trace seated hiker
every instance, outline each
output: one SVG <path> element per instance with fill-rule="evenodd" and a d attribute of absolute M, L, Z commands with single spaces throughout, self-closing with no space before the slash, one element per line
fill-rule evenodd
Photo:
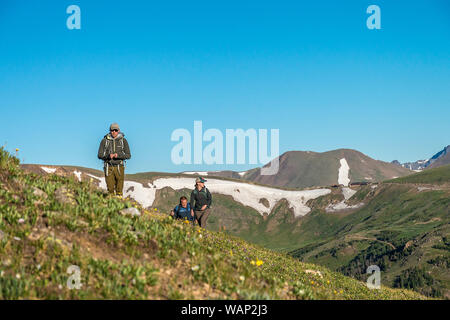
<path fill-rule="evenodd" d="M 178 219 L 188 220 L 193 222 L 194 221 L 194 217 L 191 213 L 191 208 L 190 204 L 185 196 L 180 197 L 180 203 L 172 210 L 170 214 L 173 218 Z"/>
<path fill-rule="evenodd" d="M 208 189 L 205 186 L 205 182 L 208 181 L 201 177 L 198 177 L 195 182 L 196 182 L 194 189 L 191 194 L 190 202 L 192 210 L 191 209 L 191 214 L 197 220 L 200 227 L 205 228 L 207 219 L 211 212 L 210 208 L 212 201 L 212 196 Z"/>

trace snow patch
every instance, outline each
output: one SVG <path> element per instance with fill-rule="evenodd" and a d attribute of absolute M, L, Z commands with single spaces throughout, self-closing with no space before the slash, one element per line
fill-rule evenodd
<path fill-rule="evenodd" d="M 144 185 L 140 183 L 133 181 L 124 181 L 124 186 L 123 193 L 124 197 L 130 196 L 130 197 L 138 202 L 145 208 L 149 207 L 154 203 L 156 193 L 156 189 L 144 187 Z M 99 182 L 99 187 L 107 191 L 106 181 L 104 177 L 98 177 L 90 174 L 86 174 L 89 176 L 98 180 Z"/>
<path fill-rule="evenodd" d="M 217 193 L 232 196 L 234 200 L 246 206 L 251 207 L 256 210 L 261 214 L 270 212 L 280 199 L 286 199 L 293 210 L 296 218 L 307 214 L 311 210 L 306 204 L 310 199 L 314 199 L 324 195 L 328 194 L 332 191 L 326 188 L 318 189 L 295 191 L 285 190 L 274 188 L 230 181 L 215 179 L 208 179 L 207 186 L 211 193 Z M 178 178 L 161 178 L 157 179 L 152 183 L 147 183 L 147 187 L 138 182 L 128 181 L 124 181 L 124 197 L 130 196 L 146 208 L 152 205 L 156 196 L 156 191 L 165 187 L 169 187 L 175 190 L 185 189 L 194 189 L 195 179 L 180 177 Z M 101 188 L 106 189 L 106 185 L 105 178 L 100 178 L 96 176 L 88 174 L 89 176 L 98 180 Z M 258 201 L 262 198 L 266 198 L 269 203 L 269 208 Z"/>
<path fill-rule="evenodd" d="M 188 171 L 186 172 L 182 172 L 182 174 L 197 175 L 202 175 L 207 176 L 208 174 L 208 172 L 202 172 Z"/>
<path fill-rule="evenodd" d="M 41 167 L 41 169 L 48 173 L 54 173 L 57 169 L 57 168 Z"/>
<path fill-rule="evenodd" d="M 145 208 L 150 207 L 153 203 L 155 199 L 156 193 L 156 189 L 152 188 L 147 188 L 142 184 L 137 182 L 131 181 L 124 181 L 124 197 L 129 196 L 141 204 Z M 133 190 L 129 189 L 133 186 Z"/>
<path fill-rule="evenodd" d="M 326 212 L 335 212 L 348 209 L 355 209 L 360 207 L 365 204 L 363 203 L 359 203 L 354 205 L 350 205 L 346 204 L 346 201 L 350 199 L 356 192 L 356 191 L 348 187 L 344 187 L 343 186 L 342 191 L 344 198 L 345 199 L 336 204 L 329 204 L 326 208 Z"/>
<path fill-rule="evenodd" d="M 345 188 L 342 188 L 342 192 L 344 196 L 344 199 L 347 200 L 351 198 L 356 192 L 356 191 L 347 187 L 343 187 Z"/>
<path fill-rule="evenodd" d="M 350 169 L 348 164 L 345 158 L 341 158 L 343 159 L 340 159 L 340 166 L 338 174 L 338 183 L 344 185 L 344 186 L 348 186 L 350 180 L 348 176 L 349 170 Z"/>
<path fill-rule="evenodd" d="M 244 176 L 247 172 L 248 171 L 244 171 L 243 172 L 239 172 L 237 173 L 241 176 Z"/>
<path fill-rule="evenodd" d="M 307 201 L 327 194 L 332 191 L 328 189 L 319 189 L 296 191 L 292 191 L 254 185 L 246 183 L 240 183 L 232 181 L 213 179 L 209 179 L 207 185 L 208 189 L 213 193 L 218 193 L 232 196 L 234 200 L 255 209 L 261 214 L 270 212 L 278 201 L 282 199 L 286 199 L 293 210 L 296 217 L 302 216 L 306 214 L 311 210 L 306 204 Z M 189 178 L 159 178 L 152 184 L 158 189 L 169 187 L 178 190 L 185 188 L 192 189 L 194 185 L 194 180 Z M 266 198 L 270 204 L 268 208 L 258 201 L 262 198 Z"/>
<path fill-rule="evenodd" d="M 81 181 L 81 176 L 82 172 L 76 170 L 73 172 L 76 177 L 77 177 L 78 181 Z"/>
<path fill-rule="evenodd" d="M 106 190 L 107 188 L 106 181 L 104 177 L 102 178 L 100 178 L 96 176 L 91 174 L 87 174 L 89 177 L 94 178 L 98 180 L 99 180 L 99 187 Z"/>
<path fill-rule="evenodd" d="M 342 201 L 338 203 L 333 205 L 333 204 L 328 205 L 326 209 L 326 212 L 334 212 L 351 209 L 355 209 L 359 208 L 364 205 L 364 203 L 360 203 L 353 205 L 348 205 L 343 201 Z"/>

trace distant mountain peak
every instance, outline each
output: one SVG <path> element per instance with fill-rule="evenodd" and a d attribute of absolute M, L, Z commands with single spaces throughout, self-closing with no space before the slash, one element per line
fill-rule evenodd
<path fill-rule="evenodd" d="M 373 159 L 357 150 L 346 148 L 333 150 L 324 152 L 300 151 L 289 151 L 282 154 L 279 158 L 279 170 L 277 174 L 269 176 L 260 174 L 260 168 L 256 168 L 249 171 L 241 178 L 254 182 L 266 185 L 293 188 L 304 188 L 340 184 L 346 185 L 355 182 L 375 182 L 393 178 L 410 174 L 410 171 L 393 164 Z"/>
<path fill-rule="evenodd" d="M 397 165 L 401 166 L 408 169 L 416 171 L 421 171 L 425 169 L 430 168 L 438 167 L 443 165 L 450 164 L 450 145 L 448 145 L 440 151 L 435 154 L 430 158 L 423 160 L 418 160 L 414 162 L 409 162 L 401 163 L 397 160 L 392 161 L 391 163 Z"/>

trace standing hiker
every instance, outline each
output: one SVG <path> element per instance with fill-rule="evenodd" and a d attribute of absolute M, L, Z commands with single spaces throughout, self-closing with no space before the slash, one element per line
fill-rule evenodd
<path fill-rule="evenodd" d="M 191 210 L 191 214 L 198 222 L 200 227 L 205 228 L 207 219 L 210 213 L 210 208 L 212 200 L 211 194 L 204 184 L 207 180 L 203 179 L 202 177 L 198 177 L 195 182 L 196 182 L 195 187 L 191 194 L 190 200 Z"/>
<path fill-rule="evenodd" d="M 98 158 L 104 161 L 104 170 L 107 187 L 109 193 L 121 196 L 123 195 L 123 190 L 125 170 L 125 160 L 130 159 L 131 155 L 128 143 L 116 122 L 110 125 L 110 132 L 104 136 L 100 144 L 98 152 Z"/>

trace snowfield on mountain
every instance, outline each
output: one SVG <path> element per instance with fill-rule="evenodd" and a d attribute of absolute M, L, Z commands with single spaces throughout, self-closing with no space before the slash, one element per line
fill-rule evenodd
<path fill-rule="evenodd" d="M 350 168 L 345 158 L 341 158 L 343 159 L 340 159 L 340 165 L 338 173 L 338 183 L 343 185 L 347 187 L 350 182 L 349 173 Z"/>
<path fill-rule="evenodd" d="M 213 193 L 218 193 L 232 196 L 234 200 L 248 206 L 253 208 L 262 214 L 265 213 L 269 214 L 278 201 L 282 199 L 286 199 L 292 208 L 296 217 L 302 216 L 308 213 L 310 209 L 306 204 L 308 200 L 314 199 L 327 194 L 331 192 L 330 189 L 324 188 L 308 190 L 294 191 L 285 190 L 246 183 L 215 179 L 208 179 L 207 184 L 208 189 Z M 124 186 L 124 197 L 129 196 L 137 201 L 144 207 L 148 207 L 152 205 L 156 196 L 156 190 L 169 187 L 175 190 L 188 189 L 193 189 L 195 182 L 195 178 L 176 177 L 178 178 L 161 178 L 157 179 L 152 183 L 147 183 L 147 187 L 140 183 L 132 181 L 126 180 Z M 101 188 L 106 189 L 105 178 L 91 175 L 90 176 L 99 180 Z M 270 205 L 265 206 L 261 199 L 266 199 Z"/>

